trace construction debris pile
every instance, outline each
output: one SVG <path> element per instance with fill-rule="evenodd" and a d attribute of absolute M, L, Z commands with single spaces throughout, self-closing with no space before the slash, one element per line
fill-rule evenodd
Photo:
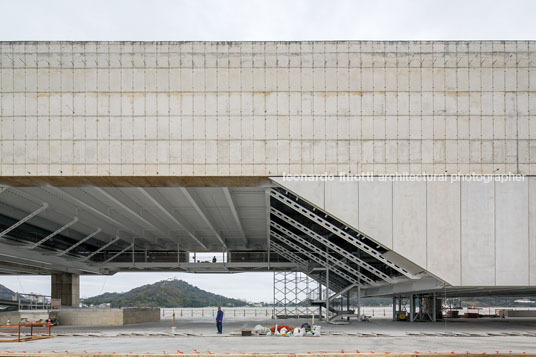
<path fill-rule="evenodd" d="M 310 325 L 307 323 L 303 323 L 301 327 L 296 327 L 285 325 L 276 325 L 270 328 L 260 325 L 256 325 L 253 331 L 258 335 L 275 336 L 309 337 L 319 337 L 321 334 L 321 326 L 315 325 Z"/>

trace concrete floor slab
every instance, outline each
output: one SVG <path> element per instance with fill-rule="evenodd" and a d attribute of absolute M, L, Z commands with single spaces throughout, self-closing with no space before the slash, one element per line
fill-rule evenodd
<path fill-rule="evenodd" d="M 38 352 L 66 351 L 80 353 L 164 353 L 246 353 L 288 353 L 347 352 L 377 353 L 381 352 L 428 353 L 442 352 L 473 353 L 526 353 L 536 352 L 536 319 L 480 319 L 476 320 L 460 319 L 434 323 L 430 322 L 417 323 L 393 322 L 386 319 L 379 319 L 366 323 L 353 322 L 349 325 L 327 325 L 321 321 L 323 337 L 280 337 L 256 336 L 250 337 L 232 336 L 233 331 L 243 328 L 252 328 L 257 324 L 271 327 L 276 323 L 296 326 L 308 320 L 298 319 L 289 320 L 235 321 L 224 324 L 224 335 L 220 336 L 215 333 L 215 326 L 212 322 L 196 320 L 182 320 L 177 323 L 175 334 L 171 330 L 171 321 L 165 320 L 158 323 L 139 324 L 117 327 L 57 327 L 54 332 L 57 336 L 53 339 L 20 343 L 5 343 L 0 345 L 0 351 L 37 353 Z"/>

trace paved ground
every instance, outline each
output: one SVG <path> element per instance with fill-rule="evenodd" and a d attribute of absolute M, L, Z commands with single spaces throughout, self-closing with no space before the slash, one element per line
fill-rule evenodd
<path fill-rule="evenodd" d="M 483 353 L 536 352 L 536 319 L 508 319 L 452 320 L 447 322 L 423 323 L 393 322 L 387 319 L 377 319 L 367 323 L 354 322 L 350 325 L 326 325 L 322 323 L 323 337 L 247 337 L 235 336 L 233 331 L 242 328 L 252 328 L 258 323 L 269 327 L 274 325 L 276 321 L 270 320 L 249 322 L 245 321 L 233 321 L 224 325 L 224 336 L 218 336 L 215 332 L 215 324 L 207 321 L 193 320 L 179 320 L 174 334 L 171 330 L 171 321 L 167 320 L 156 323 L 131 325 L 122 327 L 59 327 L 55 329 L 56 337 L 52 339 L 20 343 L 0 343 L 0 351 L 20 352 L 25 351 L 32 353 L 58 351 L 105 353 L 149 353 L 174 353 L 181 352 L 188 353 L 279 352 L 283 353 L 314 352 L 338 352 L 342 350 L 346 352 L 426 352 L 464 352 Z M 279 320 L 280 324 L 299 325 L 307 320 Z"/>

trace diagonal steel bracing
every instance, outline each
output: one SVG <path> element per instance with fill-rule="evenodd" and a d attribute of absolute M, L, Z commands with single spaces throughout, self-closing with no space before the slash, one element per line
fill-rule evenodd
<path fill-rule="evenodd" d="M 102 263 L 100 264 L 105 264 L 111 261 L 122 254 L 129 249 L 133 247 L 133 246 L 132 242 L 131 244 L 122 250 L 115 254 L 111 257 Z"/>
<path fill-rule="evenodd" d="M 92 253 L 82 259 L 81 261 L 86 261 L 88 260 L 95 255 L 102 251 L 116 242 L 120 240 L 120 239 L 121 238 L 117 237 L 111 241 Z"/>
<path fill-rule="evenodd" d="M 308 263 L 300 257 L 299 257 L 294 253 L 290 251 L 286 248 L 282 246 L 277 243 L 272 241 L 271 244 L 277 247 L 272 250 L 292 261 L 292 259 L 297 258 L 304 261 L 305 266 L 303 266 L 303 272 L 312 279 L 321 285 L 325 285 L 325 281 L 322 280 L 320 276 L 315 276 L 309 271 L 308 273 L 307 269 Z M 340 285 L 332 281 L 331 280 L 330 285 L 334 288 L 329 290 L 337 291 L 344 289 Z M 326 269 L 324 266 L 320 271 L 325 271 Z M 300 263 L 296 263 L 301 267 Z M 284 255 L 287 253 L 288 257 Z M 350 286 L 354 286 L 353 284 Z"/>
<path fill-rule="evenodd" d="M 97 230 L 84 238 L 76 243 L 65 250 L 61 252 L 58 253 L 57 256 L 61 256 L 69 252 L 73 249 L 77 247 L 101 232 L 101 230 L 99 227 Z"/>
<path fill-rule="evenodd" d="M 353 289 L 357 287 L 356 285 L 350 285 L 346 287 L 345 288 L 338 291 L 330 296 L 329 299 L 331 300 Z"/>
<path fill-rule="evenodd" d="M 289 250 L 281 245 L 277 243 L 272 241 L 271 244 L 271 249 L 282 256 L 289 260 L 289 261 L 293 261 L 303 268 L 303 272 L 312 279 L 320 284 L 324 284 L 319 277 L 314 276 L 308 272 L 308 262 L 294 253 Z M 335 283 L 332 284 L 340 290 L 343 289 Z"/>
<path fill-rule="evenodd" d="M 273 250 L 287 259 L 295 262 L 301 266 L 306 269 L 308 264 L 307 263 L 304 259 L 280 245 L 278 243 L 272 242 L 271 247 L 272 251 Z"/>
<path fill-rule="evenodd" d="M 117 227 L 121 227 L 125 231 L 135 236 L 139 236 L 139 232 L 130 227 L 123 223 L 111 217 L 109 213 L 103 212 L 89 204 L 69 193 L 65 191 L 52 186 L 41 187 L 46 192 L 53 193 L 65 199 L 74 203 L 74 205 L 82 208 L 88 211 L 96 216 L 101 218 L 107 221 Z M 155 239 L 143 237 L 146 240 L 151 243 L 155 243 Z"/>
<path fill-rule="evenodd" d="M 271 213 L 285 221 L 287 223 L 301 231 L 330 249 L 343 256 L 347 259 L 351 261 L 387 282 L 392 282 L 392 279 L 386 274 L 355 256 L 350 253 L 346 250 L 337 245 L 310 229 L 301 224 L 288 216 L 282 212 L 272 207 L 271 209 Z"/>
<path fill-rule="evenodd" d="M 385 258 L 382 254 L 371 247 L 365 244 L 343 230 L 330 223 L 296 202 L 277 191 L 272 189 L 270 194 L 274 198 L 308 218 L 351 244 L 395 270 L 409 278 L 414 279 L 418 279 L 418 278 L 405 269 L 392 262 Z"/>
<path fill-rule="evenodd" d="M 20 220 L 0 233 L 0 238 L 18 227 L 48 208 L 48 204 L 47 203 L 43 203 L 43 205 L 38 209 Z"/>
<path fill-rule="evenodd" d="M 327 252 L 309 243 L 304 239 L 298 236 L 284 227 L 275 222 L 271 222 L 272 227 L 285 234 L 296 241 L 312 250 L 316 253 L 333 263 L 337 265 L 341 268 L 351 273 L 359 279 L 360 279 L 371 285 L 375 285 L 374 281 L 349 265 L 334 257 Z M 361 286 L 362 284 L 357 283 Z"/>
<path fill-rule="evenodd" d="M 272 230 L 271 235 L 280 241 L 296 250 L 297 251 L 305 255 L 312 260 L 325 267 L 352 283 L 361 286 L 363 285 L 356 279 L 347 274 L 339 269 L 332 266 L 328 266 L 327 262 L 315 256 L 309 251 L 292 242 L 288 239 L 273 231 Z M 335 259 L 331 260 L 330 258 L 330 262 L 341 266 L 335 262 L 339 261 Z M 345 266 L 347 265 L 341 262 Z"/>
<path fill-rule="evenodd" d="M 29 249 L 34 249 L 41 245 L 47 241 L 63 231 L 71 226 L 77 222 L 78 222 L 78 217 L 75 217 L 74 219 L 65 225 L 61 227 L 52 233 L 42 239 L 29 247 Z"/>

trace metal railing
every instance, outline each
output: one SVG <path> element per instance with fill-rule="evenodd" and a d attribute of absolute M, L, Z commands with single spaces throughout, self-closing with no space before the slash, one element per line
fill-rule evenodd
<path fill-rule="evenodd" d="M 0 294 L 0 305 L 11 306 L 15 306 L 19 310 L 50 310 L 58 307 L 58 300 L 61 306 L 61 300 L 57 299 L 52 299 L 51 296 L 36 294 L 23 294 L 19 293 L 11 294 L 7 294 L 3 293 L 5 294 Z"/>

